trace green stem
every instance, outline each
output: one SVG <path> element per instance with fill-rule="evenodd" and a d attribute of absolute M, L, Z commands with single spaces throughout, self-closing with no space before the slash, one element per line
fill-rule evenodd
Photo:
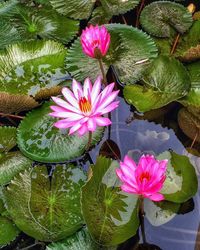
<path fill-rule="evenodd" d="M 141 12 L 142 12 L 143 7 L 144 9 L 145 4 L 145 0 L 141 0 L 140 7 L 138 8 L 136 20 L 136 26 L 138 29 L 140 22 L 139 21 Z"/>
<path fill-rule="evenodd" d="M 93 132 L 89 131 L 88 142 L 86 147 L 86 151 L 88 151 L 91 145 L 92 139 L 92 133 Z"/>
<path fill-rule="evenodd" d="M 142 236 L 143 242 L 143 244 L 147 244 L 145 232 L 144 217 L 145 217 L 144 206 L 144 198 L 142 197 L 140 197 L 139 204 L 140 202 L 139 210 L 139 214 L 141 229 Z"/>
<path fill-rule="evenodd" d="M 98 60 L 99 64 L 103 79 L 103 83 L 106 87 L 107 83 L 106 85 L 107 82 L 106 75 L 104 70 L 102 58 L 99 58 Z"/>

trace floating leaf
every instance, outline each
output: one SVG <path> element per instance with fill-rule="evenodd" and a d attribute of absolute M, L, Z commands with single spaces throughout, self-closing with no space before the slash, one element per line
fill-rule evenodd
<path fill-rule="evenodd" d="M 4 92 L 12 94 L 21 94 L 35 96 L 41 89 L 46 88 L 50 88 L 55 86 L 64 81 L 68 75 L 63 69 L 64 62 L 64 58 L 66 54 L 66 50 L 62 44 L 52 41 L 31 41 L 25 43 L 15 44 L 7 47 L 4 51 L 0 52 L 0 92 Z"/>
<path fill-rule="evenodd" d="M 91 238 L 91 237 L 86 228 L 83 228 L 83 229 L 79 231 L 73 235 L 60 242 L 50 243 L 52 244 L 48 245 L 47 250 L 67 250 L 65 249 L 76 250 L 80 249 L 87 250 L 101 250 L 99 249 L 106 250 L 114 250 L 114 247 L 113 249 L 101 248 L 103 247 L 99 245 L 94 242 Z"/>
<path fill-rule="evenodd" d="M 153 226 L 160 226 L 168 222 L 174 218 L 177 214 L 179 210 L 180 206 L 180 204 L 175 203 L 167 201 L 159 202 L 152 202 L 151 200 L 147 199 L 145 199 L 145 205 L 144 203 L 145 213 L 146 217 Z"/>
<path fill-rule="evenodd" d="M 0 247 L 2 247 L 8 244 L 14 240 L 15 240 L 18 235 L 20 232 L 18 228 L 14 225 L 12 221 L 11 222 L 8 218 L 1 216 L 0 217 Z"/>
<path fill-rule="evenodd" d="M 175 39 L 167 38 L 161 38 L 153 37 L 154 41 L 156 44 L 158 48 L 159 54 L 160 54 L 168 56 L 170 55 L 170 52 L 173 46 L 174 40 Z"/>
<path fill-rule="evenodd" d="M 188 73 L 184 67 L 180 62 L 173 58 L 169 58 L 166 56 L 160 56 L 156 59 L 155 59 L 145 73 L 142 80 L 144 84 L 144 86 L 139 85 L 125 86 L 124 91 L 124 96 L 127 102 L 132 105 L 136 107 L 138 111 L 143 112 L 150 111 L 148 110 L 159 108 L 186 95 L 189 90 L 190 86 L 190 78 Z"/>
<path fill-rule="evenodd" d="M 26 117 L 21 123 L 18 130 L 18 145 L 21 151 L 28 157 L 34 160 L 42 162 L 62 162 L 70 160 L 80 156 L 84 154 L 88 141 L 88 133 L 81 137 L 76 134 L 68 136 L 68 129 L 61 130 L 53 126 L 57 119 L 50 116 L 49 115 L 51 112 L 50 108 L 51 102 L 47 102 L 40 108 L 29 113 Z M 100 127 L 92 134 L 92 140 L 91 145 L 93 146 L 99 142 L 103 134 L 104 129 Z"/>
<path fill-rule="evenodd" d="M 0 49 L 4 49 L 7 45 L 11 44 L 16 43 L 16 42 L 21 40 L 21 38 L 19 34 L 13 25 L 12 25 L 6 20 L 1 19 L 0 22 L 0 38 L 1 36 L 0 43 Z"/>
<path fill-rule="evenodd" d="M 0 153 L 5 151 L 7 152 L 11 149 L 17 144 L 16 141 L 16 128 L 14 127 L 0 127 Z"/>
<path fill-rule="evenodd" d="M 180 60 L 188 62 L 188 61 L 192 61 L 200 59 L 200 20 L 194 22 L 191 28 L 187 33 L 180 37 L 180 38 L 176 51 L 175 56 L 179 58 Z"/>
<path fill-rule="evenodd" d="M 0 214 L 2 214 L 5 210 L 4 204 L 2 198 L 1 200 L 1 195 L 0 197 Z"/>
<path fill-rule="evenodd" d="M 43 241 L 57 241 L 62 239 L 75 233 L 78 229 L 82 227 L 83 223 L 80 207 L 80 188 L 84 183 L 86 178 L 82 170 L 75 166 L 71 165 L 57 165 L 50 180 L 48 175 L 46 166 L 36 166 L 22 172 L 13 179 L 11 183 L 4 192 L 4 198 L 9 214 L 19 229 L 36 239 Z"/>
<path fill-rule="evenodd" d="M 0 161 L 0 185 L 4 185 L 9 183 L 13 178 L 13 177 L 21 171 L 22 171 L 30 167 L 32 162 L 27 158 L 23 156 L 20 152 L 11 152 L 1 156 Z"/>
<path fill-rule="evenodd" d="M 189 109 L 183 108 L 179 111 L 178 116 L 178 123 L 183 132 L 190 138 L 193 140 L 195 139 L 195 141 L 200 142 L 200 121 L 199 116 L 196 116 L 192 113 L 187 110 Z"/>
<path fill-rule="evenodd" d="M 101 2 L 101 4 L 105 11 L 109 12 L 112 15 L 116 15 L 123 14 L 130 10 L 134 8 L 139 4 L 139 0 L 128 0 L 124 1 L 118 0 L 100 0 Z"/>
<path fill-rule="evenodd" d="M 1 18 L 4 17 L 10 17 L 8 16 L 14 12 L 12 11 L 15 11 L 16 4 L 17 6 L 19 2 L 19 0 L 9 0 L 5 1 L 3 0 L 3 1 L 1 0 L 0 3 L 0 14 Z"/>
<path fill-rule="evenodd" d="M 183 34 L 184 33 L 189 29 L 193 22 L 192 15 L 187 9 L 187 8 L 180 4 L 171 2 L 169 1 L 158 1 L 150 4 L 146 6 L 143 10 L 141 14 L 140 19 L 141 24 L 145 31 L 152 35 L 154 35 L 158 37 L 169 37 L 173 36 L 176 32 Z"/>
<path fill-rule="evenodd" d="M 7 113 L 20 113 L 18 112 L 29 110 L 38 106 L 40 104 L 34 100 L 35 99 L 29 96 L 23 95 L 7 94 L 9 93 L 0 92 L 0 112 Z"/>
<path fill-rule="evenodd" d="M 50 5 L 50 4 L 49 0 L 34 0 L 34 2 L 44 5 Z"/>
<path fill-rule="evenodd" d="M 92 14 L 92 18 L 90 21 L 90 23 L 94 23 L 103 24 L 107 23 L 112 17 L 112 16 L 116 15 L 123 14 L 137 6 L 139 4 L 139 0 L 128 0 L 124 1 L 118 0 L 101 0 L 101 6 L 97 7 L 93 12 Z"/>
<path fill-rule="evenodd" d="M 182 104 L 187 106 L 192 105 L 198 107 L 200 107 L 200 62 L 198 61 L 199 62 L 195 62 L 188 65 L 187 68 L 189 72 L 191 81 L 191 87 L 189 93 L 182 99 L 180 101 Z"/>
<path fill-rule="evenodd" d="M 40 38 L 51 39 L 57 40 L 63 43 L 67 43 L 72 40 L 75 35 L 78 31 L 79 22 L 70 19 L 59 14 L 50 7 L 45 6 L 45 8 L 41 8 L 37 9 L 32 7 L 32 8 L 21 5 L 16 8 L 15 15 L 12 16 L 10 21 L 17 30 L 19 32 L 20 36 L 27 40 Z"/>
<path fill-rule="evenodd" d="M 119 180 L 115 172 L 116 169 L 119 165 L 117 161 L 113 161 L 109 159 L 102 157 L 98 157 L 96 164 L 92 168 L 92 175 L 88 182 L 83 186 L 82 191 L 82 196 L 81 200 L 82 208 L 83 215 L 89 231 L 95 241 L 101 244 L 110 246 L 119 244 L 123 242 L 131 237 L 135 234 L 137 230 L 139 225 L 138 212 L 138 200 L 137 196 L 132 195 L 122 192 L 119 187 L 120 185 Z"/>
<path fill-rule="evenodd" d="M 75 19 L 85 19 L 89 18 L 95 3 L 95 0 L 50 0 L 50 2 L 54 9 L 58 11 L 60 14 L 65 15 L 69 17 L 71 17 Z"/>
<path fill-rule="evenodd" d="M 96 8 L 95 8 L 93 12 L 92 13 L 92 17 L 89 22 L 89 23 L 94 25 L 96 24 L 100 25 L 108 23 L 111 18 L 112 18 L 112 14 L 104 10 L 105 9 L 101 6 L 100 6 Z"/>
<path fill-rule="evenodd" d="M 188 158 L 188 157 L 181 155 L 179 155 L 174 152 L 170 152 L 166 151 L 158 156 L 157 158 L 161 160 L 162 159 L 168 159 L 167 172 L 167 177 L 164 183 L 164 185 L 161 191 L 161 192 L 165 197 L 166 200 L 179 203 L 182 203 L 193 197 L 196 194 L 198 186 L 198 182 L 194 167 L 193 167 Z"/>
<path fill-rule="evenodd" d="M 126 84 L 132 84 L 141 78 L 148 65 L 151 60 L 157 56 L 157 50 L 155 45 L 152 39 L 143 32 L 137 29 L 130 26 L 119 24 L 110 24 L 106 26 L 111 35 L 111 44 L 108 53 L 104 59 L 104 65 L 106 72 L 110 64 L 114 66 L 120 80 L 122 82 Z M 97 75 L 101 74 L 97 60 L 92 58 L 87 57 L 82 51 L 80 41 L 79 39 L 74 42 L 71 48 L 68 52 L 66 59 L 66 67 L 69 72 L 78 80 L 82 80 L 88 77 L 95 79 Z"/>

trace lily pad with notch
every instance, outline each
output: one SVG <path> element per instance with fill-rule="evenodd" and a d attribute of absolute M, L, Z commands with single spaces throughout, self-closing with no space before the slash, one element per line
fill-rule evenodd
<path fill-rule="evenodd" d="M 72 164 L 67 165 L 56 165 L 53 173 L 50 179 L 47 169 L 45 165 L 35 166 L 34 168 L 30 168 L 22 172 L 15 176 L 11 183 L 7 186 L 3 192 L 3 198 L 10 216 L 19 229 L 26 233 L 28 235 L 39 240 L 48 242 L 61 240 L 73 234 L 83 226 L 84 224 L 80 207 L 80 189 L 87 179 L 82 169 Z M 16 206 L 16 203 L 21 205 Z"/>
<path fill-rule="evenodd" d="M 193 22 L 192 15 L 187 9 L 187 8 L 180 4 L 168 1 L 156 1 L 146 6 L 143 10 L 140 17 L 140 21 L 142 26 L 145 31 L 152 35 L 159 37 L 170 37 L 174 36 L 177 32 L 181 34 L 185 33 L 191 26 Z"/>

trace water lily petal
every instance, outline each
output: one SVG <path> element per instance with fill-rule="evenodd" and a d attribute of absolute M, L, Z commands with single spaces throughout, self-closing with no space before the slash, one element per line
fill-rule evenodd
<path fill-rule="evenodd" d="M 71 90 L 65 87 L 62 89 L 62 93 L 63 95 L 70 104 L 78 109 L 79 109 L 79 107 L 78 102 Z"/>
<path fill-rule="evenodd" d="M 58 105 L 66 109 L 75 113 L 77 113 L 81 114 L 81 111 L 80 111 L 65 101 L 60 98 L 56 97 L 52 97 L 53 101 Z"/>
<path fill-rule="evenodd" d="M 97 98 L 100 92 L 101 88 L 101 84 L 102 80 L 101 76 L 98 76 L 93 86 L 91 94 L 91 102 L 93 106 L 94 102 Z"/>
<path fill-rule="evenodd" d="M 72 87 L 74 95 L 78 101 L 81 97 L 83 97 L 84 96 L 83 91 L 81 84 L 74 79 L 73 78 Z"/>
<path fill-rule="evenodd" d="M 154 193 L 156 194 L 152 194 L 151 196 L 147 197 L 153 201 L 157 202 L 161 201 L 165 199 L 164 197 L 165 196 L 159 193 Z"/>
<path fill-rule="evenodd" d="M 89 120 L 88 118 L 87 124 L 88 130 L 94 132 L 96 129 L 96 123 L 95 119 L 91 118 Z"/>
<path fill-rule="evenodd" d="M 96 117 L 95 120 L 98 126 L 109 126 L 109 125 L 113 123 L 111 122 L 110 119 L 102 117 Z"/>

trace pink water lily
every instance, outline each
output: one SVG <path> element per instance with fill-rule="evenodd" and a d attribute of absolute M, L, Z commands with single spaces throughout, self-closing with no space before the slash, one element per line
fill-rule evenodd
<path fill-rule="evenodd" d="M 105 27 L 106 26 L 93 26 L 91 25 L 88 29 L 88 27 L 84 30 L 83 31 L 81 37 L 81 45 L 82 43 L 83 52 L 88 56 L 92 58 L 100 58 L 106 55 L 109 48 L 110 42 L 110 35 Z"/>
<path fill-rule="evenodd" d="M 164 196 L 160 192 L 163 186 L 164 182 L 166 178 L 167 160 L 162 160 L 160 161 L 155 159 L 153 155 L 143 155 L 140 159 L 138 165 L 127 155 L 126 155 L 123 162 L 120 162 L 120 169 L 117 169 L 116 172 L 122 183 L 121 189 L 125 192 L 136 194 L 145 198 L 149 198 L 153 201 L 159 201 L 164 200 Z"/>
<path fill-rule="evenodd" d="M 55 112 L 49 113 L 52 117 L 62 118 L 53 125 L 58 128 L 63 129 L 70 128 L 69 133 L 71 135 L 77 131 L 80 136 L 84 135 L 88 131 L 94 132 L 97 126 L 107 126 L 111 124 L 110 118 L 103 117 L 103 115 L 117 108 L 119 104 L 119 101 L 114 101 L 117 96 L 119 91 L 113 91 L 114 83 L 109 84 L 101 93 L 101 77 L 98 77 L 93 86 L 89 78 L 87 78 L 84 82 L 83 88 L 80 83 L 73 79 L 72 88 L 72 92 L 69 88 L 65 87 L 61 90 L 63 95 L 66 100 L 56 97 L 52 97 L 53 101 L 59 106 L 51 106 L 51 109 Z"/>

